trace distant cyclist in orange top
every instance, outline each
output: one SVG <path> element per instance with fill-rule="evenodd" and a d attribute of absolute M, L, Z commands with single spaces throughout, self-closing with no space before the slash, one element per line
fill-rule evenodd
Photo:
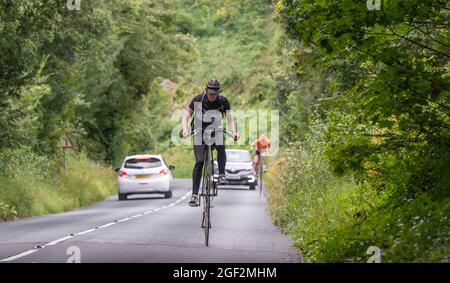
<path fill-rule="evenodd" d="M 259 138 L 254 141 L 251 145 L 251 151 L 255 146 L 256 148 L 256 153 L 253 164 L 253 168 L 258 175 L 258 164 L 260 160 L 261 155 L 262 157 L 262 162 L 264 170 L 265 170 L 265 154 L 270 148 L 271 144 L 269 139 L 263 134 L 261 134 Z"/>

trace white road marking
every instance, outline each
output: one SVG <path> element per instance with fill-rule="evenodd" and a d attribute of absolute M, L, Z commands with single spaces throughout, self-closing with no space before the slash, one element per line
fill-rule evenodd
<path fill-rule="evenodd" d="M 99 229 L 103 229 L 116 224 L 116 222 L 111 222 L 113 223 L 109 223 L 98 227 Z"/>
<path fill-rule="evenodd" d="M 55 240 L 51 242 L 44 245 L 43 247 L 46 247 L 56 245 L 56 244 L 64 241 L 74 237 L 75 236 L 67 236 L 60 239 L 56 240 Z"/>
<path fill-rule="evenodd" d="M 97 230 L 95 229 L 90 229 L 88 230 L 74 234 L 74 236 L 78 236 L 86 234 Z"/>
<path fill-rule="evenodd" d="M 188 197 L 191 193 L 191 191 L 181 198 L 174 202 L 168 205 L 158 208 L 136 215 L 122 219 L 100 226 L 84 231 L 76 233 L 70 235 L 50 242 L 39 247 L 43 248 L 56 245 L 57 244 L 63 242 L 76 236 L 84 235 L 89 233 L 109 227 L 118 223 L 124 222 L 146 215 L 156 212 L 160 211 L 169 207 L 172 207 Z M 4 259 L 0 259 L 0 262 L 8 262 L 13 261 L 18 259 L 32 254 L 38 251 L 40 249 L 31 249 L 21 253 Z"/>
<path fill-rule="evenodd" d="M 24 257 L 29 255 L 33 253 L 38 251 L 38 249 L 32 249 L 34 250 L 29 250 L 21 253 L 17 255 L 4 259 L 0 260 L 0 262 L 8 262 L 16 260 L 16 259 Z"/>

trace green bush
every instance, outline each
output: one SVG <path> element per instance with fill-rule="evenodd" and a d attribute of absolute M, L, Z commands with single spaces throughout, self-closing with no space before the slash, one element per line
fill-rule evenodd
<path fill-rule="evenodd" d="M 381 262 L 449 262 L 450 238 L 450 228 L 448 224 L 450 213 L 450 198 L 445 194 L 437 194 L 425 193 L 415 198 L 399 199 L 395 189 L 379 191 L 367 185 L 356 184 L 348 177 L 335 177 L 321 151 L 316 148 L 307 149 L 307 144 L 291 144 L 289 149 L 284 149 L 270 165 L 267 180 L 269 208 L 276 224 L 283 228 L 284 232 L 292 236 L 296 247 L 303 252 L 307 261 L 320 262 L 366 262 L 370 256 L 366 250 L 373 245 L 382 249 Z"/>
<path fill-rule="evenodd" d="M 0 219 L 5 219 L 7 220 L 16 218 L 17 212 L 14 207 L 4 203 L 0 201 Z"/>
<path fill-rule="evenodd" d="M 178 146 L 169 149 L 162 154 L 168 165 L 173 165 L 177 168 L 173 172 L 173 176 L 176 178 L 192 178 L 192 172 L 195 161 L 193 151 L 191 146 Z"/>
<path fill-rule="evenodd" d="M 282 227 L 285 232 L 293 236 L 295 246 L 304 252 L 305 257 L 309 260 L 317 261 L 323 252 L 322 245 L 329 240 L 333 230 L 353 222 L 355 215 L 366 215 L 377 203 L 374 192 L 351 182 L 350 178 L 338 178 L 333 175 L 320 151 L 307 151 L 305 146 L 300 144 L 291 144 L 289 148 L 282 151 L 277 158 L 270 164 L 267 179 L 269 206 L 270 211 L 276 224 Z"/>
<path fill-rule="evenodd" d="M 114 193 L 117 189 L 115 179 L 116 175 L 111 167 L 104 167 L 95 162 L 88 159 L 85 155 L 81 154 L 82 155 L 72 155 L 69 157 L 67 170 L 60 173 L 60 187 L 62 194 L 71 198 L 77 200 L 77 207 L 84 206 L 104 199 Z"/>
<path fill-rule="evenodd" d="M 67 211 L 100 201 L 116 192 L 115 175 L 112 170 L 88 159 L 84 154 L 67 153 L 67 161 L 68 165 L 66 171 L 54 172 L 50 170 L 51 166 L 58 163 L 39 156 L 30 151 L 20 150 L 16 151 L 9 151 L 1 156 L 5 170 L 2 174 L 3 181 L 0 185 L 0 219 L 7 220 L 24 217 Z"/>

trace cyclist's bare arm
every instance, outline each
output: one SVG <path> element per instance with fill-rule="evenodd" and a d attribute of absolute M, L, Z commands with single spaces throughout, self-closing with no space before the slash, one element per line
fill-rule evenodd
<path fill-rule="evenodd" d="M 192 116 L 193 114 L 193 110 L 189 108 L 188 108 L 185 113 L 185 114 L 182 119 L 182 122 L 183 136 L 186 137 L 189 135 L 189 125 L 188 127 L 189 120 Z"/>
<path fill-rule="evenodd" d="M 253 141 L 250 147 L 250 150 L 254 150 L 252 149 L 255 148 L 258 140 L 254 140 L 256 141 Z"/>
<path fill-rule="evenodd" d="M 231 130 L 232 136 L 236 138 L 234 139 L 238 139 L 239 138 L 234 121 L 233 115 L 231 110 L 230 110 L 226 112 L 227 123 Z"/>

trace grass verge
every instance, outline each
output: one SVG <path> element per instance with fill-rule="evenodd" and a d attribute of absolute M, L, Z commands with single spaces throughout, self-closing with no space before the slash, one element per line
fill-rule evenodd
<path fill-rule="evenodd" d="M 413 199 L 406 199 L 400 202 L 391 200 L 388 192 L 377 192 L 370 187 L 355 184 L 349 179 L 341 179 L 332 175 L 323 159 L 318 154 L 296 149 L 282 152 L 270 165 L 266 183 L 268 192 L 269 210 L 276 224 L 282 228 L 284 232 L 293 238 L 295 247 L 303 252 L 307 262 L 366 262 L 374 254 L 368 254 L 368 250 L 371 246 L 381 248 L 381 262 L 450 262 L 450 247 L 450 198 L 443 196 L 434 196 L 429 193 L 425 193 Z"/>
<path fill-rule="evenodd" d="M 68 166 L 66 171 L 52 171 L 56 166 L 51 161 L 40 158 L 42 164 L 36 163 L 33 159 L 34 154 L 27 151 L 20 154 L 25 157 L 18 160 L 12 156 L 17 156 L 17 152 L 2 153 L 2 163 L 8 165 L 0 187 L 0 220 L 4 221 L 27 217 L 67 211 L 82 207 L 103 200 L 116 192 L 116 186 L 115 175 L 112 169 L 90 160 L 82 154 L 68 154 Z"/>

